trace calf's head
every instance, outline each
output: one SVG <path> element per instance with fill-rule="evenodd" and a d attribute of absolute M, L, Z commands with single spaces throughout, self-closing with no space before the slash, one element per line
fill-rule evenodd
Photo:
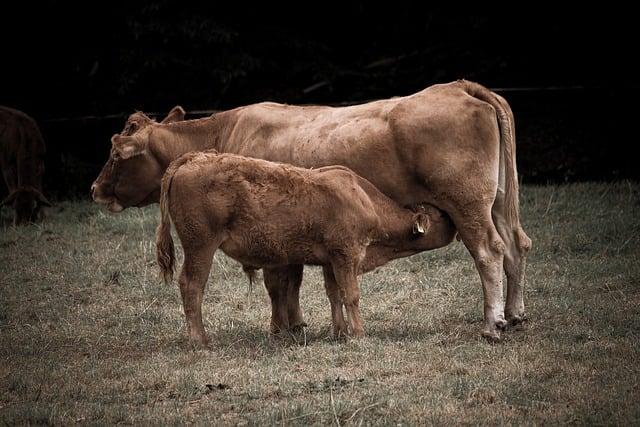
<path fill-rule="evenodd" d="M 92 198 L 98 203 L 106 205 L 111 212 L 119 212 L 128 207 L 134 206 L 139 207 L 159 201 L 160 181 L 165 169 L 158 161 L 149 145 L 150 126 L 154 121 L 141 112 L 136 112 L 129 117 L 122 132 L 113 136 L 111 140 L 112 146 L 109 158 L 91 188 Z M 176 105 L 161 123 L 169 123 L 184 120 L 185 111 L 180 107 Z"/>

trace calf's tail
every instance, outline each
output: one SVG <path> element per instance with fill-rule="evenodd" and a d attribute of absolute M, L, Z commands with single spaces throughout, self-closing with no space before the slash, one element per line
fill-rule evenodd
<path fill-rule="evenodd" d="M 175 250 L 171 232 L 171 221 L 169 209 L 169 203 L 170 191 L 173 178 L 178 169 L 193 158 L 196 153 L 188 153 L 178 158 L 170 164 L 161 181 L 160 208 L 161 219 L 156 231 L 156 255 L 161 274 L 165 282 L 168 283 L 172 280 L 175 269 Z"/>

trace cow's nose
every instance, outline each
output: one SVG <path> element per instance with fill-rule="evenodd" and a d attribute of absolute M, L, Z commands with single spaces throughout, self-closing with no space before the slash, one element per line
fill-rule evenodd
<path fill-rule="evenodd" d="M 94 200 L 95 200 L 95 193 L 96 185 L 94 182 L 91 186 L 91 195 Z"/>

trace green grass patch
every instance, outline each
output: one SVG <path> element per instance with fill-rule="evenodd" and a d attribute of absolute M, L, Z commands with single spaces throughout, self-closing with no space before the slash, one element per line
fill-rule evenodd
<path fill-rule="evenodd" d="M 523 224 L 534 243 L 527 270 L 526 301 L 530 321 L 524 330 L 504 333 L 504 342 L 493 346 L 480 338 L 482 295 L 479 278 L 463 245 L 457 241 L 446 248 L 397 261 L 363 277 L 361 306 L 367 337 L 342 343 L 330 339 L 330 312 L 318 268 L 306 268 L 301 301 L 309 327 L 301 340 L 273 339 L 268 333 L 270 307 L 264 287 L 256 286 L 251 293 L 239 265 L 220 253 L 216 255 L 203 309 L 211 350 L 197 350 L 188 345 L 178 286 L 160 284 L 155 258 L 156 206 L 110 215 L 89 202 L 64 202 L 51 209 L 45 223 L 19 228 L 5 226 L 0 232 L 0 423 L 15 424 L 171 424 L 193 422 L 212 424 L 490 424 L 637 424 L 640 420 L 640 186 L 625 182 L 614 184 L 580 184 L 523 188 L 521 199 Z"/>

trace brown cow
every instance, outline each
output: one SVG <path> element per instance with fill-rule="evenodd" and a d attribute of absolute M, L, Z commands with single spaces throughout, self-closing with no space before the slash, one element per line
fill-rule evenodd
<path fill-rule="evenodd" d="M 42 219 L 42 206 L 51 206 L 51 204 L 42 193 L 42 179 L 44 172 L 45 143 L 39 128 L 34 119 L 20 111 L 6 107 L 0 105 L 0 167 L 9 192 L 8 196 L 0 202 L 0 206 L 12 206 L 14 210 L 14 226 Z"/>
<path fill-rule="evenodd" d="M 483 335 L 497 340 L 508 319 L 513 325 L 524 320 L 523 288 L 525 261 L 531 242 L 520 225 L 513 116 L 509 106 L 502 97 L 473 82 L 458 81 L 430 87 L 413 95 L 340 108 L 316 106 L 302 107 L 268 103 L 257 104 L 215 114 L 209 118 L 172 124 L 167 126 L 155 125 L 112 150 L 112 155 L 94 185 L 101 196 L 98 200 L 109 205 L 111 209 L 138 206 L 158 201 L 161 174 L 173 159 L 186 152 L 214 148 L 221 152 L 228 152 L 306 167 L 343 165 L 367 179 L 385 194 L 402 206 L 430 204 L 446 212 L 452 220 L 462 240 L 473 257 L 482 282 L 484 294 L 484 316 Z M 301 266 L 265 274 L 265 281 L 286 279 L 293 284 L 299 283 Z M 297 303 L 298 288 L 291 286 L 290 326 L 302 321 Z M 506 306 L 503 301 L 502 269 L 508 280 Z M 115 162 L 113 153 L 119 153 Z"/>
<path fill-rule="evenodd" d="M 190 339 L 197 344 L 206 345 L 207 340 L 202 321 L 201 307 L 204 290 L 215 251 L 219 248 L 226 254 L 249 268 L 268 268 L 307 264 L 324 266 L 326 292 L 331 303 L 333 332 L 336 336 L 347 335 L 362 336 L 364 332 L 359 312 L 359 292 L 357 275 L 371 270 L 396 258 L 450 244 L 456 231 L 453 225 L 433 207 L 418 213 L 399 206 L 368 182 L 345 167 L 333 166 L 313 170 L 230 154 L 219 154 L 213 150 L 206 152 L 192 152 L 171 163 L 162 180 L 160 208 L 161 220 L 157 232 L 157 260 L 166 282 L 173 274 L 175 258 L 170 224 L 172 219 L 184 250 L 184 264 L 179 281 Z M 268 289 L 272 302 L 273 318 L 287 317 L 286 304 L 279 303 L 280 296 L 286 295 L 288 282 Z M 347 312 L 348 328 L 343 316 L 343 304 Z"/>

